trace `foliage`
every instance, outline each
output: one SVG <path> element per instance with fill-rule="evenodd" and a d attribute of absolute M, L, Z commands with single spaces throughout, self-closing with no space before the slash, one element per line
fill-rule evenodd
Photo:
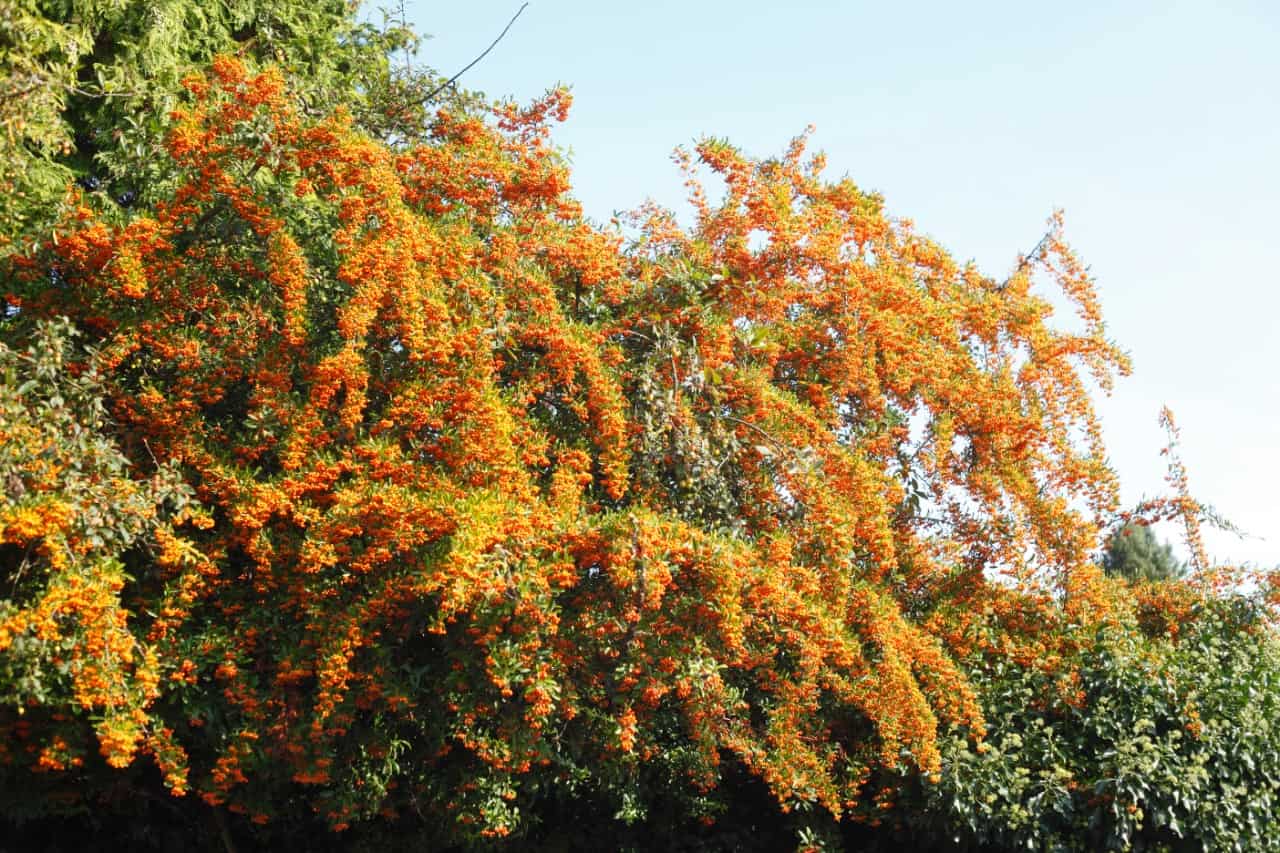
<path fill-rule="evenodd" d="M 74 20 L 95 33 L 92 63 L 69 50 L 14 59 L 96 69 L 90 96 L 50 82 L 51 101 L 92 165 L 22 142 L 49 169 L 107 170 L 112 196 L 88 182 L 29 214 L 58 217 L 51 231 L 20 222 L 25 242 L 4 261 L 5 338 L 32 347 L 24 360 L 9 348 L 3 425 L 21 489 L 3 511 L 45 515 L 5 528 L 8 565 L 0 717 L 0 779 L 7 792 L 37 777 L 42 800 L 10 819 L 81 808 L 88 826 L 146 825 L 139 847 L 213 822 L 212 836 L 271 845 L 331 828 L 326 846 L 527 844 L 572 849 L 591 826 L 639 846 L 731 849 L 789 839 L 814 849 L 862 826 L 890 829 L 896 813 L 979 843 L 1048 843 L 1086 826 L 1117 845 L 1160 831 L 1233 843 L 1255 830 L 1230 823 L 1242 801 L 1226 776 L 1193 777 L 1195 807 L 1119 785 L 1114 770 L 1186 773 L 1198 751 L 1165 737 L 1198 713 L 1266 747 L 1270 734 L 1227 695 L 1232 682 L 1271 691 L 1275 649 L 1264 628 L 1220 618 L 1211 594 L 1179 583 L 1134 588 L 1106 579 L 1093 558 L 1117 511 L 1116 487 L 1086 389 L 1128 369 L 1104 328 L 1091 282 L 1053 218 L 1043 241 L 1002 280 L 957 261 L 848 180 L 828 181 L 800 138 L 779 158 L 755 161 L 718 139 L 682 153 L 697 218 L 688 230 L 656 207 L 604 228 L 584 219 L 549 131 L 570 105 L 561 89 L 523 107 L 458 93 L 434 105 L 430 70 L 394 77 L 386 56 L 408 37 L 359 28 L 344 5 L 228 4 L 198 10 L 176 1 L 150 17 L 128 2 Z M 141 62 L 138 46 L 194 14 L 206 23 L 172 55 Z M 1055 760 L 1104 799 L 1051 805 L 1024 776 L 1065 787 Z M 1043 285 L 1060 288 L 1079 314 L 1075 333 L 1055 328 Z M 1212 656 L 1236 680 L 1198 694 L 1190 676 Z M 71 18 L 27 16 L 66 37 Z M 699 170 L 726 186 L 722 199 L 707 198 Z M 88 348 L 68 344 L 61 316 L 82 330 Z M 93 595 L 58 598 L 72 581 Z M 90 656 L 110 646 L 108 674 Z M 100 762 L 84 746 L 96 731 Z"/>
<path fill-rule="evenodd" d="M 945 652 L 969 627 L 960 602 L 986 594 L 985 568 L 1000 566 L 1031 589 L 1069 589 L 1091 619 L 1106 612 L 1088 556 L 1096 526 L 1069 505 L 1074 495 L 1104 513 L 1115 501 L 1096 445 L 1077 453 L 1070 431 L 1097 432 L 1071 358 L 1078 354 L 1105 380 L 1118 358 L 1093 319 L 1084 337 L 1050 331 L 1025 267 L 1002 285 L 956 265 L 847 182 L 826 185 L 795 145 L 785 159 L 756 164 L 712 141 L 699 154 L 730 186 L 722 206 L 699 201 L 700 225 L 687 237 L 656 212 L 641 227 L 635 252 L 581 220 L 543 123 L 568 105 L 560 91 L 526 109 L 500 108 L 494 124 L 438 111 L 428 144 L 395 153 L 355 131 L 346 117 L 307 122 L 276 71 L 252 75 L 236 59 L 218 59 L 211 79 L 189 79 L 191 97 L 168 140 L 177 183 L 170 199 L 118 226 L 83 203 L 40 255 L 14 261 L 19 322 L 63 312 L 94 333 L 110 371 L 113 412 L 129 439 L 182 470 L 218 522 L 196 538 L 205 561 L 177 577 L 192 606 L 166 617 L 164 659 L 177 669 L 171 725 L 192 752 L 201 796 L 270 817 L 280 787 L 300 784 L 336 826 L 421 801 L 489 834 L 517 829 L 521 794 L 585 779 L 629 803 L 640 765 L 654 762 L 698 789 L 714 786 L 723 752 L 759 774 L 783 803 L 816 803 L 838 816 L 876 766 L 938 769 L 937 721 L 981 727 L 973 694 Z M 1042 258 L 1091 319 L 1097 314 L 1086 278 L 1056 235 Z M 905 419 L 927 414 L 925 438 L 913 445 Z M 916 513 L 921 495 L 938 504 L 938 522 Z M 769 234 L 763 249 L 747 245 L 755 230 Z M 209 683 L 226 699 L 210 707 Z"/>
<path fill-rule="evenodd" d="M 170 566 L 184 559 L 184 544 L 173 535 L 168 521 L 193 519 L 188 506 L 189 491 L 169 466 L 154 470 L 150 479 L 133 479 L 128 461 L 104 435 L 100 380 L 91 358 L 88 370 L 74 374 L 66 364 L 71 335 L 67 322 L 41 322 L 27 352 L 17 352 L 0 343 L 0 548 L 0 566 L 8 586 L 0 603 L 0 698 L 4 706 L 5 762 L 42 771 L 59 771 L 82 766 L 90 728 L 108 765 L 122 768 L 130 763 L 140 743 L 157 754 L 171 750 L 163 733 L 154 729 L 147 711 L 159 693 L 160 666 L 155 644 L 139 641 L 129 623 L 140 615 L 121 599 L 131 549 L 147 547 L 152 567 Z"/>
<path fill-rule="evenodd" d="M 397 26 L 379 30 L 357 20 L 347 0 L 300 3 L 289 0 L 164 0 L 0 0 L 0 255 L 11 240 L 20 247 L 44 236 L 66 211 L 65 189 L 71 180 L 123 207 L 148 204 L 171 190 L 163 141 L 182 94 L 181 79 L 224 52 L 279 65 L 290 73 L 299 107 L 315 114 L 326 114 L 340 104 L 358 113 L 370 127 L 387 133 L 407 107 L 397 88 L 389 85 L 388 54 L 417 45 L 411 33 Z"/>
<path fill-rule="evenodd" d="M 977 746 L 964 737 L 952 737 L 944 747 L 946 769 L 938 787 L 916 789 L 919 813 L 909 818 L 917 834 L 930 825 L 937 838 L 957 838 L 961 849 L 984 844 L 1000 849 L 1079 850 L 1272 850 L 1280 846 L 1280 727 L 1280 643 L 1262 624 L 1256 602 L 1245 598 L 1204 601 L 1192 614 L 1176 641 L 1168 636 L 1151 638 L 1133 629 L 1106 628 L 1065 675 L 991 660 L 977 660 L 971 671 L 983 701 L 991 736 Z"/>
<path fill-rule="evenodd" d="M 69 153 L 71 144 L 61 119 L 67 93 L 74 85 L 76 60 L 85 48 L 68 27 L 46 17 L 25 0 L 1 0 L 0 5 L 0 240 L 10 237 L 31 215 L 32 208 L 63 190 L 65 181 L 43 173 L 39 166 L 57 155 Z"/>
<path fill-rule="evenodd" d="M 1131 522 L 1118 530 L 1110 539 L 1102 558 L 1102 568 L 1108 575 L 1132 581 L 1140 580 L 1154 582 L 1178 579 L 1186 573 L 1186 568 L 1176 558 L 1169 544 L 1160 542 L 1148 525 Z"/>

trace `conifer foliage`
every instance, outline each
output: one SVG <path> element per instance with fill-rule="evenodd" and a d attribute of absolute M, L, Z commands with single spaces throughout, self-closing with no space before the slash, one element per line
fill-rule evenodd
<path fill-rule="evenodd" d="M 1102 560 L 1103 569 L 1107 574 L 1131 580 L 1160 581 L 1177 579 L 1187 571 L 1174 555 L 1170 545 L 1159 541 L 1148 525 L 1131 523 L 1118 530 L 1109 541 Z"/>

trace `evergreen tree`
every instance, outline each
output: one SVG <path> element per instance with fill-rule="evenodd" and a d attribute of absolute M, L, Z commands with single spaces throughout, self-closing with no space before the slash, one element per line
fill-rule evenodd
<path fill-rule="evenodd" d="M 1103 570 L 1109 575 L 1131 581 L 1142 580 L 1156 582 L 1181 579 L 1186 573 L 1186 566 L 1175 558 L 1171 545 L 1159 541 L 1149 526 L 1130 522 L 1116 532 L 1111 538 L 1102 559 Z"/>

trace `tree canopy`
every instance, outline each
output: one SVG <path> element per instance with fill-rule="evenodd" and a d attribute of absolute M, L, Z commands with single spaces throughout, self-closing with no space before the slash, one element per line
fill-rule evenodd
<path fill-rule="evenodd" d="M 290 75 L 292 91 L 302 109 L 320 116 L 340 106 L 359 114 L 370 132 L 390 132 L 413 111 L 403 92 L 420 89 L 427 70 L 392 80 L 389 55 L 414 48 L 417 39 L 404 27 L 377 28 L 359 18 L 347 0 L 301 3 L 290 0 L 166 0 L 0 0 L 0 219 L 0 253 L 13 241 L 40 235 L 66 215 L 65 188 L 72 179 L 91 192 L 104 194 L 123 207 L 154 202 L 171 189 L 165 181 L 165 137 L 182 93 L 181 78 L 223 53 L 246 61 L 277 64 Z"/>
<path fill-rule="evenodd" d="M 1102 567 L 1107 574 L 1131 580 L 1161 581 L 1181 578 L 1187 569 L 1176 559 L 1171 545 L 1159 541 L 1148 525 L 1131 522 L 1115 532 L 1108 542 L 1102 560 Z"/>

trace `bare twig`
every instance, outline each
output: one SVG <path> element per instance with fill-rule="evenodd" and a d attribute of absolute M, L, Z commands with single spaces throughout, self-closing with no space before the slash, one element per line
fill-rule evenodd
<path fill-rule="evenodd" d="M 442 84 L 425 96 L 424 101 L 430 101 L 439 93 L 456 82 L 459 78 L 478 63 L 503 39 L 514 23 L 528 5 L 526 1 L 517 11 L 494 41 L 470 63 Z"/>
<path fill-rule="evenodd" d="M 222 843 L 225 853 L 236 853 L 236 847 L 233 840 L 230 829 L 222 810 L 217 807 L 211 807 L 208 813 L 210 814 L 212 823 Z"/>
<path fill-rule="evenodd" d="M 1052 229 L 1045 233 L 1031 251 L 1022 257 L 1015 269 L 1001 284 L 997 290 L 1001 291 L 1005 290 L 1015 276 L 1022 272 L 1039 254 L 1053 233 Z"/>
<path fill-rule="evenodd" d="M 17 85 L 17 78 L 13 78 L 0 93 L 0 103 L 24 97 L 47 84 L 46 79 L 37 75 L 29 75 L 29 83 L 22 85 Z"/>
<path fill-rule="evenodd" d="M 402 30 L 408 31 L 407 15 L 404 0 L 399 0 L 398 6 L 398 10 L 400 17 L 400 22 Z M 410 74 L 412 70 L 410 54 L 408 46 L 404 48 L 405 71 Z"/>
<path fill-rule="evenodd" d="M 722 418 L 748 428 L 774 445 L 794 455 L 798 455 L 802 452 L 793 446 L 777 438 L 762 428 L 750 422 L 732 415 L 721 415 Z"/>
<path fill-rule="evenodd" d="M 102 98 L 123 98 L 140 96 L 143 93 L 136 91 L 107 92 L 104 90 L 94 91 L 85 89 L 75 86 L 67 86 L 66 89 L 73 94 L 84 97 L 97 99 Z"/>

